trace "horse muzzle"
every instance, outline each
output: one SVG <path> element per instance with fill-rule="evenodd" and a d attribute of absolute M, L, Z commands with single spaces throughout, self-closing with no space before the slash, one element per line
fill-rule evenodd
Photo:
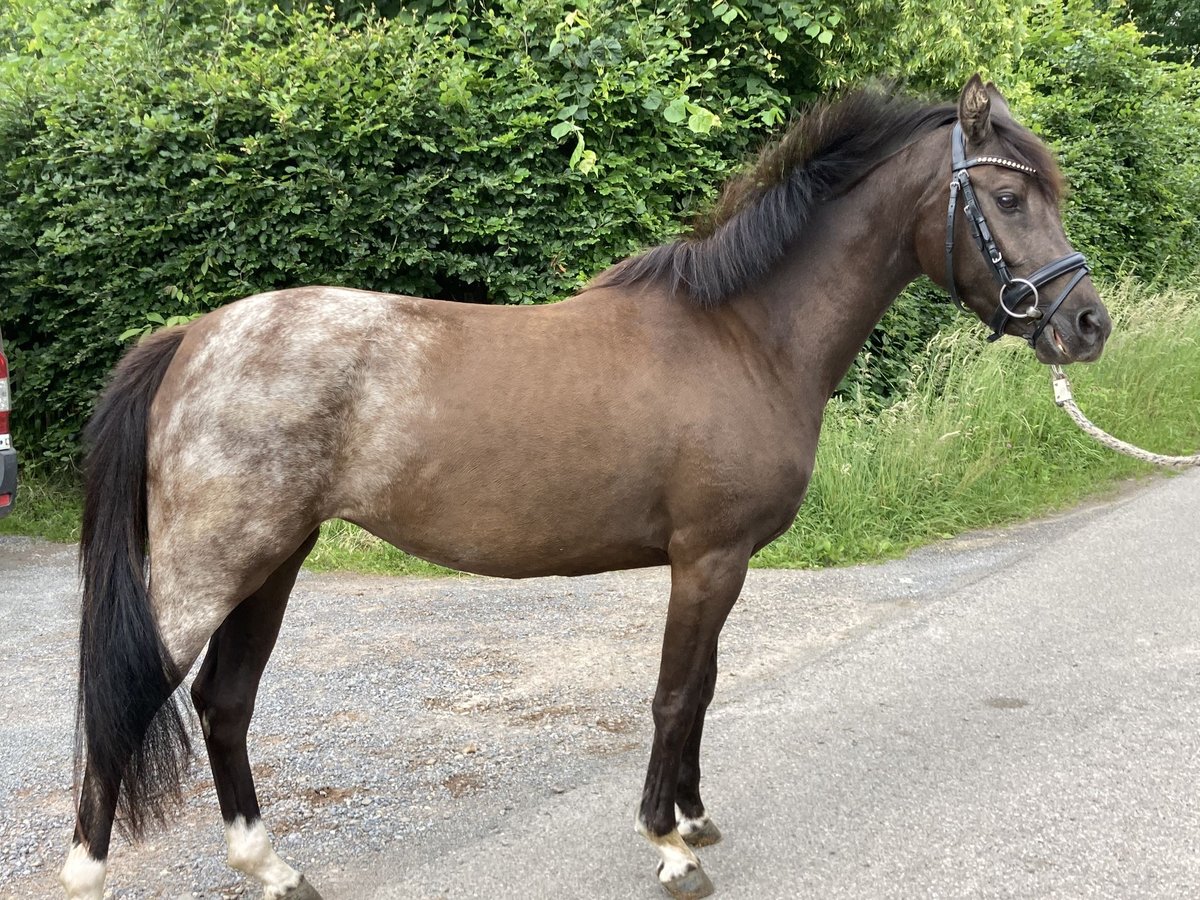
<path fill-rule="evenodd" d="M 1060 365 L 1075 362 L 1090 362 L 1099 358 L 1112 328 L 1111 320 L 1103 305 L 1097 299 L 1074 306 L 1070 311 L 1062 310 L 1039 331 L 1035 329 L 1030 333 L 1029 338 L 1038 360 L 1043 363 Z"/>

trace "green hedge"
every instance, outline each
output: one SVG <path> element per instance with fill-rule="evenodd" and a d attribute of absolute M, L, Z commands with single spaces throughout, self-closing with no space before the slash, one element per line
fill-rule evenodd
<path fill-rule="evenodd" d="M 544 302 L 564 295 L 611 262 L 677 231 L 738 163 L 785 121 L 793 105 L 845 82 L 897 73 L 915 86 L 947 96 L 983 58 L 1001 83 L 1021 72 L 1016 101 L 1049 132 L 1059 127 L 1075 181 L 1103 185 L 1118 165 L 1134 171 L 1120 211 L 1082 186 L 1071 214 L 1086 248 L 1112 268 L 1129 259 L 1146 268 L 1143 237 L 1171 226 L 1171 271 L 1186 270 L 1190 223 L 1165 204 L 1195 209 L 1181 177 L 1163 175 L 1160 162 L 1182 152 L 1195 171 L 1194 149 L 1162 121 L 1187 101 L 1176 89 L 1187 73 L 1119 44 L 1137 75 L 1108 90 L 1102 64 L 1087 70 L 1088 96 L 1061 101 L 1061 71 L 1046 63 L 1067 46 L 1076 15 L 1089 22 L 1078 63 L 1120 28 L 1100 14 L 1075 10 L 1060 20 L 1033 13 L 1031 3 L 984 0 L 968 12 L 930 0 L 834 2 L 605 2 L 550 0 L 392 4 L 390 20 L 363 13 L 360 4 L 340 3 L 334 12 L 300 3 L 269 11 L 230 0 L 169 4 L 140 0 L 11 0 L 0 15 L 0 310 L 17 381 L 16 435 L 27 459 L 55 469 L 70 463 L 93 394 L 122 348 L 118 336 L 155 315 L 191 315 L 259 290 L 323 282 L 481 302 Z M 896 305 L 848 387 L 884 396 L 903 379 L 909 358 L 948 314 L 940 299 L 914 294 Z M 1143 153 L 1121 161 L 1078 137 L 1099 96 L 1114 108 L 1107 122 Z M 1131 103 L 1142 104 L 1136 117 L 1117 114 Z"/>
<path fill-rule="evenodd" d="M 1014 108 L 1027 124 L 1050 139 L 1072 184 L 1065 217 L 1069 235 L 1102 272 L 1134 271 L 1141 277 L 1178 281 L 1192 275 L 1200 263 L 1200 159 L 1196 138 L 1200 131 L 1200 80 L 1192 67 L 1161 60 L 1132 23 L 1117 23 L 1109 13 L 1095 11 L 1091 0 L 1072 0 L 1036 7 L 1031 16 L 1031 32 L 1012 93 Z"/>

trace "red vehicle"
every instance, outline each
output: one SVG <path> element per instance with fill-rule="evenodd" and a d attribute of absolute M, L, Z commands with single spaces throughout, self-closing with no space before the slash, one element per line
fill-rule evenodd
<path fill-rule="evenodd" d="M 8 363 L 3 351 L 3 339 L 0 333 L 0 517 L 6 516 L 11 511 L 17 488 L 17 463 L 15 450 L 12 446 L 10 431 L 10 400 Z"/>

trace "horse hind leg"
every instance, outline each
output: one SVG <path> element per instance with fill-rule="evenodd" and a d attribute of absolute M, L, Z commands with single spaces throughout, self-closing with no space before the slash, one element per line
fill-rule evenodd
<path fill-rule="evenodd" d="M 315 530 L 298 550 L 267 578 L 263 585 L 233 609 L 209 641 L 209 649 L 191 689 L 193 703 L 200 719 L 226 833 L 229 865 L 263 884 L 265 900 L 321 900 L 316 890 L 275 852 L 262 818 L 247 752 L 247 734 L 261 677 L 276 641 L 286 606 L 299 569 L 318 537 Z"/>
<path fill-rule="evenodd" d="M 68 900 L 101 900 L 104 891 L 110 842 L 120 794 L 121 780 L 120 771 L 127 766 L 128 756 L 119 760 L 109 759 L 106 765 L 96 767 L 94 759 L 86 762 L 79 792 L 75 826 L 67 858 L 58 876 Z M 137 715 L 126 724 L 132 733 L 138 735 L 139 742 L 151 729 L 151 723 L 156 717 L 177 718 L 177 711 L 169 700 L 174 691 L 173 687 L 154 692 L 157 698 L 146 696 L 147 705 L 153 708 L 149 715 Z M 150 740 L 176 740 L 175 736 L 162 733 L 159 724 L 159 734 Z M 185 759 L 190 750 L 187 740 L 183 737 Z M 141 765 L 146 765 L 147 756 L 142 756 Z M 137 830 L 129 828 L 131 835 L 136 836 Z"/>
<path fill-rule="evenodd" d="M 171 598 L 156 604 L 153 613 L 146 612 L 146 597 L 124 605 L 139 610 L 136 617 L 125 615 L 120 634 L 130 636 L 104 656 L 88 648 L 92 642 L 81 637 L 81 666 L 95 675 L 79 689 L 86 698 L 83 776 L 71 848 L 59 878 L 69 900 L 98 900 L 102 898 L 113 825 L 116 820 L 131 837 L 139 837 L 149 819 L 164 820 L 172 800 L 177 798 L 191 752 L 187 731 L 175 705 L 173 694 L 207 642 L 245 593 L 214 587 L 223 580 L 236 581 L 233 571 L 219 572 L 219 565 L 199 566 L 195 557 L 179 552 L 162 557 L 157 564 L 155 593 Z M 96 630 L 102 617 L 96 608 L 85 616 L 85 627 Z M 122 650 L 128 652 L 137 666 L 114 662 Z M 287 584 L 289 588 L 304 554 L 297 553 Z M 184 574 L 188 568 L 204 570 L 206 574 L 198 580 Z"/>

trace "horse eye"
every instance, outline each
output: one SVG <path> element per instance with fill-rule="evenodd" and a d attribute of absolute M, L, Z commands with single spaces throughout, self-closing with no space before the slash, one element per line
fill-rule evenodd
<path fill-rule="evenodd" d="M 1012 210 L 1017 208 L 1019 201 L 1015 194 L 1009 193 L 1002 193 L 996 197 L 996 202 L 999 207 L 1006 210 Z"/>

